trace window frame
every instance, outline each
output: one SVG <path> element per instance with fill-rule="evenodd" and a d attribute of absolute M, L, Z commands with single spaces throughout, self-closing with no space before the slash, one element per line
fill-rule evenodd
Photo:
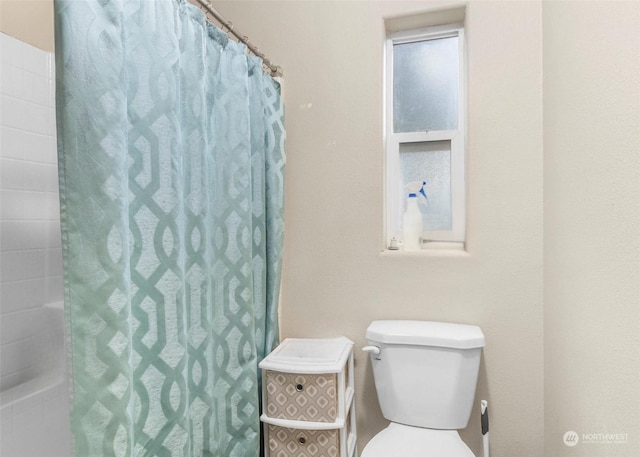
<path fill-rule="evenodd" d="M 400 178 L 400 144 L 446 141 L 450 141 L 451 165 L 451 206 L 452 226 L 450 231 L 423 231 L 423 250 L 429 242 L 442 242 L 464 244 L 466 232 L 466 174 L 465 170 L 466 154 L 466 71 L 464 23 L 449 24 L 389 33 L 385 41 L 385 69 L 384 98 L 385 104 L 384 127 L 386 151 L 385 156 L 386 177 L 385 182 L 385 243 L 393 236 L 400 237 L 401 211 Z M 447 38 L 458 36 L 458 58 L 459 66 L 458 89 L 458 130 L 426 130 L 422 132 L 409 132 L 395 133 L 393 118 L 393 45 Z"/>

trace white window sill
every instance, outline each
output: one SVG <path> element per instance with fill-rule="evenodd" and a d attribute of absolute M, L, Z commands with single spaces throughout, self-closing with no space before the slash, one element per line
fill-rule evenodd
<path fill-rule="evenodd" d="M 470 255 L 464 248 L 464 243 L 450 242 L 428 242 L 423 245 L 423 249 L 419 250 L 406 251 L 401 248 L 397 250 L 391 250 L 386 248 L 379 254 L 384 257 L 469 257 Z"/>

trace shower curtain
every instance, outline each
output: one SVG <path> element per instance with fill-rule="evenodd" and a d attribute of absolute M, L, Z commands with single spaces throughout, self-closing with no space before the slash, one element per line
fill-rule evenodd
<path fill-rule="evenodd" d="M 277 315 L 282 250 L 284 149 L 283 110 L 278 83 L 262 72 L 261 61 L 207 22 L 201 11 L 182 0 L 55 0 L 57 111 L 66 318 L 69 337 L 74 447 L 76 457 L 118 456 L 199 457 L 258 456 L 260 444 L 258 363 L 278 340 Z"/>

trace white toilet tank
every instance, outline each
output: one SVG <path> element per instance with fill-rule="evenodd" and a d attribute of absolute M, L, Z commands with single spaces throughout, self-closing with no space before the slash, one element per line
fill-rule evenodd
<path fill-rule="evenodd" d="M 393 422 L 424 428 L 453 430 L 465 428 L 468 422 L 474 399 L 482 348 L 484 344 L 484 335 L 479 327 L 469 325 L 424 321 L 396 320 L 373 321 L 368 328 L 366 334 L 369 344 L 380 348 L 380 354 L 370 353 L 378 398 L 384 417 Z"/>

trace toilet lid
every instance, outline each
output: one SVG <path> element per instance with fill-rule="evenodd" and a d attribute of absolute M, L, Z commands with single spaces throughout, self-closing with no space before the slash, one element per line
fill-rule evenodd
<path fill-rule="evenodd" d="M 376 435 L 364 448 L 361 457 L 476 457 L 462 440 L 456 430 L 436 430 L 391 423 L 388 427 Z"/>

